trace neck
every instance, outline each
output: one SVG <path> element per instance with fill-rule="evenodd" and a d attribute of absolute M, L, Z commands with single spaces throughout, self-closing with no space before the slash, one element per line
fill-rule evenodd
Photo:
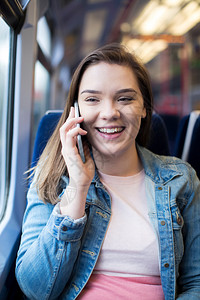
<path fill-rule="evenodd" d="M 134 175 L 138 173 L 142 170 L 142 165 L 140 160 L 135 145 L 132 149 L 132 147 L 125 153 L 121 155 L 113 155 L 105 156 L 101 154 L 94 149 L 93 150 L 93 154 L 96 165 L 98 170 L 103 173 L 108 175 L 119 176 L 124 177 Z"/>

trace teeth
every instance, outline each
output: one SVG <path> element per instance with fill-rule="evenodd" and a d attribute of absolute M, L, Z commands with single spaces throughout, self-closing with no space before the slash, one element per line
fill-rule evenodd
<path fill-rule="evenodd" d="M 124 129 L 123 128 L 119 128 L 115 127 L 117 128 L 99 128 L 98 130 L 103 133 L 109 133 L 107 134 L 112 133 L 120 132 Z"/>

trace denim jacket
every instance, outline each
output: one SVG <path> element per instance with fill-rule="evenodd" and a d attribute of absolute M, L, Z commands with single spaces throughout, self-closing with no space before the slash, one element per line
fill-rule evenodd
<path fill-rule="evenodd" d="M 55 207 L 51 203 L 45 204 L 39 199 L 35 188 L 31 186 L 28 193 L 28 202 L 23 223 L 23 231 L 16 264 L 16 277 L 21 288 L 28 298 L 37 300 L 50 299 L 64 299 L 71 300 L 76 298 L 85 286 L 96 264 L 111 214 L 111 198 L 100 181 L 96 171 L 95 176 L 89 189 L 86 201 L 85 216 L 77 221 L 59 214 L 58 203 Z M 159 241 L 160 274 L 165 300 L 195 300 L 200 299 L 200 183 L 196 176 L 195 171 L 186 163 L 176 158 L 159 156 L 154 154 L 142 147 L 137 147 L 145 172 L 145 179 L 149 216 Z"/>

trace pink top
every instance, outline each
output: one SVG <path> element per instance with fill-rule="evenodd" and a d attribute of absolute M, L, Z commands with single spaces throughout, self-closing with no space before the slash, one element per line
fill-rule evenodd
<path fill-rule="evenodd" d="M 90 279 L 88 283 L 77 299 L 80 300 L 130 300 L 164 300 L 164 294 L 162 289 L 160 277 L 130 277 L 132 278 L 125 277 L 109 276 L 101 274 L 93 274 Z"/>

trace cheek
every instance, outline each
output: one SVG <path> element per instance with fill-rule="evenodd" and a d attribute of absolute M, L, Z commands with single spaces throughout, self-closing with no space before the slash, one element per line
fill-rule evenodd
<path fill-rule="evenodd" d="M 91 133 L 91 129 L 95 127 L 94 126 L 95 119 L 93 115 L 95 114 L 89 114 L 85 115 L 87 114 L 83 114 L 81 115 L 85 118 L 84 119 L 82 126 L 84 129 L 88 131 L 88 135 L 89 134 Z"/>
<path fill-rule="evenodd" d="M 145 110 L 143 105 L 138 103 L 138 106 L 137 104 L 135 108 L 134 106 L 134 111 L 136 116 L 139 117 L 143 117 L 144 113 Z"/>
<path fill-rule="evenodd" d="M 132 116 L 133 118 L 137 116 L 140 117 L 138 116 L 143 116 L 145 108 L 144 107 L 143 102 L 140 101 L 136 101 L 134 102 L 130 105 L 125 106 L 120 109 L 122 113 L 124 113 L 129 116 L 133 115 Z"/>
<path fill-rule="evenodd" d="M 128 131 L 129 129 L 131 136 L 133 133 L 133 136 L 137 135 L 138 132 L 140 128 L 141 124 L 141 119 L 143 114 L 143 110 L 139 106 L 138 108 L 134 107 L 124 115 L 125 121 L 125 126 L 126 124 Z"/>
<path fill-rule="evenodd" d="M 141 117 L 143 117 L 144 112 L 143 111 L 143 107 L 140 106 L 142 105 L 137 104 L 133 106 L 128 108 L 127 110 L 123 112 L 124 118 L 126 123 L 136 124 L 140 123 Z"/>
<path fill-rule="evenodd" d="M 89 111 L 91 110 L 85 107 L 80 105 L 79 107 L 80 111 L 80 115 L 84 118 L 84 120 L 82 124 L 83 127 L 86 128 L 88 127 L 89 128 L 93 121 L 93 115 L 95 115 L 91 113 L 93 112 Z"/>
<path fill-rule="evenodd" d="M 141 117 L 140 116 L 136 116 L 133 120 L 132 118 L 131 127 L 132 127 L 132 131 L 136 133 L 139 131 L 141 124 Z"/>

